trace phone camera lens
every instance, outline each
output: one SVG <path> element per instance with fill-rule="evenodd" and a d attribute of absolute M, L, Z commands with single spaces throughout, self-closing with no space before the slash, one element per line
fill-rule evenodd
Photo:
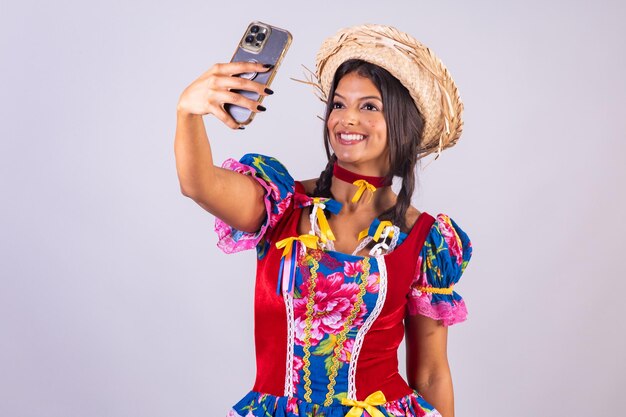
<path fill-rule="evenodd" d="M 266 36 L 265 33 L 258 33 L 256 37 L 256 38 L 258 41 L 262 41 L 264 40 Z"/>
<path fill-rule="evenodd" d="M 255 26 L 252 26 L 250 30 L 252 34 L 253 33 L 257 33 L 259 30 L 259 26 L 253 25 Z"/>
<path fill-rule="evenodd" d="M 245 38 L 245 42 L 249 44 L 250 44 L 254 41 L 255 37 L 253 35 L 249 35 Z"/>

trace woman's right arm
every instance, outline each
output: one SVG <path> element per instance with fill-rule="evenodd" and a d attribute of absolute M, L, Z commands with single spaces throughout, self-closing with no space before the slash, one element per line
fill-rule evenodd
<path fill-rule="evenodd" d="M 192 199 L 199 205 L 234 228 L 246 232 L 254 232 L 258 230 L 266 216 L 263 187 L 251 177 L 222 168 L 214 165 L 209 141 L 202 118 L 206 114 L 212 114 L 234 130 L 240 126 L 224 109 L 224 103 L 230 103 L 247 108 L 254 112 L 262 111 L 257 107 L 258 103 L 230 90 L 235 89 L 253 91 L 263 95 L 267 94 L 263 84 L 231 75 L 249 72 L 263 72 L 268 70 L 262 64 L 246 62 L 236 63 L 216 64 L 186 88 L 180 97 L 177 107 L 177 122 L 174 147 L 177 173 L 182 194 Z"/>

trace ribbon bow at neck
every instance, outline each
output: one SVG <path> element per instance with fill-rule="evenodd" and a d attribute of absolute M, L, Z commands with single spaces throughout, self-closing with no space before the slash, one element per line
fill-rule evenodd
<path fill-rule="evenodd" d="M 363 410 L 367 410 L 371 417 L 385 417 L 383 413 L 377 408 L 374 406 L 386 404 L 386 400 L 383 392 L 379 390 L 371 394 L 363 401 L 351 400 L 344 398 L 341 401 L 342 405 L 353 406 L 346 415 L 346 417 L 359 417 L 363 414 Z"/>
<path fill-rule="evenodd" d="M 376 187 L 365 180 L 361 179 L 360 179 L 353 182 L 353 185 L 359 187 L 356 192 L 351 201 L 354 203 L 358 202 L 363 194 L 365 190 L 370 190 L 372 194 L 376 191 Z M 370 196 L 370 201 L 372 197 L 373 196 Z"/>

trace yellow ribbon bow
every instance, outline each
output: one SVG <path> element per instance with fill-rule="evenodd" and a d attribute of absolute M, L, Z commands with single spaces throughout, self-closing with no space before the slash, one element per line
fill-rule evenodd
<path fill-rule="evenodd" d="M 363 413 L 364 408 L 372 417 L 385 417 L 383 413 L 379 409 L 374 406 L 378 405 L 382 405 L 386 403 L 385 397 L 382 391 L 379 390 L 369 395 L 364 401 L 350 400 L 343 397 L 341 401 L 342 405 L 351 405 L 353 406 L 350 410 L 346 415 L 346 417 L 360 417 Z"/>
<path fill-rule="evenodd" d="M 373 237 L 374 240 L 377 241 L 379 240 L 381 235 L 386 227 L 390 227 L 394 225 L 390 222 L 391 221 L 384 220 L 386 221 L 381 221 Z M 389 235 L 389 236 L 393 237 L 393 231 L 391 231 Z"/>
<path fill-rule="evenodd" d="M 376 187 L 365 180 L 361 179 L 360 179 L 353 182 L 353 185 L 359 187 L 356 192 L 351 201 L 354 203 L 358 202 L 362 195 L 366 189 L 370 191 L 371 191 L 372 195 L 376 190 Z M 370 201 L 372 197 L 373 196 L 370 196 Z"/>
<path fill-rule="evenodd" d="M 313 235 L 306 234 L 295 237 L 289 237 L 279 241 L 276 244 L 277 249 L 284 248 L 282 256 L 287 258 L 291 253 L 293 241 L 300 241 L 302 244 L 311 249 L 317 249 L 318 237 Z"/>
<path fill-rule="evenodd" d="M 321 237 L 321 242 L 325 243 L 329 240 L 335 241 L 336 239 L 331 229 L 328 221 L 326 217 L 323 209 L 318 205 L 316 212 L 316 216 L 319 224 Z M 320 198 L 313 198 L 315 204 L 320 204 Z"/>
<path fill-rule="evenodd" d="M 389 226 L 393 226 L 393 224 L 389 221 L 386 220 L 381 222 L 380 223 L 378 227 L 373 237 L 374 241 L 378 241 L 385 228 Z M 369 234 L 369 227 L 360 232 L 360 233 L 358 237 L 359 240 L 361 240 Z M 389 234 L 390 237 L 393 237 L 394 233 L 392 230 Z"/>

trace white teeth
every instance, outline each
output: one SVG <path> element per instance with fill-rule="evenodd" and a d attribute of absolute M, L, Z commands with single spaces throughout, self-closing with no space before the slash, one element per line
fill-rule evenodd
<path fill-rule="evenodd" d="M 341 140 L 354 141 L 362 140 L 364 139 L 364 135 L 358 134 L 340 134 L 339 136 Z"/>

